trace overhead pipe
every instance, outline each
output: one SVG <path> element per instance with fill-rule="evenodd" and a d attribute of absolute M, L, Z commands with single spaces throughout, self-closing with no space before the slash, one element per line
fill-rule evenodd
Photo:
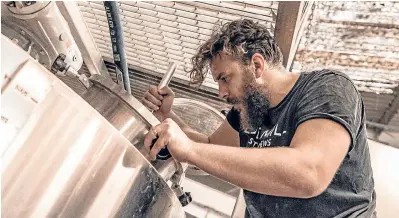
<path fill-rule="evenodd" d="M 399 131 L 399 127 L 391 125 L 378 123 L 369 121 L 366 121 L 366 126 L 369 127 L 373 127 L 378 128 L 383 130 L 394 131 Z"/>
<path fill-rule="evenodd" d="M 104 5 L 108 22 L 109 29 L 111 40 L 112 45 L 113 55 L 114 62 L 116 66 L 116 73 L 117 83 L 119 84 L 123 83 L 125 90 L 131 95 L 131 90 L 127 64 L 124 47 L 123 30 L 119 14 L 119 9 L 116 1 L 104 1 Z"/>

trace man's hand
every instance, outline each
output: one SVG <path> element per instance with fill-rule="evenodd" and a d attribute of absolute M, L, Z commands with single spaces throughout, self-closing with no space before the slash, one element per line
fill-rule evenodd
<path fill-rule="evenodd" d="M 149 153 L 152 159 L 155 160 L 156 156 L 160 150 L 167 146 L 170 153 L 177 161 L 182 162 L 188 162 L 188 155 L 190 151 L 193 146 L 194 142 L 190 139 L 187 136 L 173 120 L 168 118 L 148 132 L 144 140 L 144 144 L 146 149 Z M 152 145 L 152 141 L 157 138 L 158 138 L 152 148 L 149 147 Z"/>
<path fill-rule="evenodd" d="M 164 87 L 163 89 L 158 90 L 158 88 L 157 87 L 152 85 L 148 91 L 144 94 L 144 96 L 141 101 L 146 107 L 154 111 L 154 115 L 161 121 L 166 120 L 164 119 L 169 118 L 170 112 L 171 114 L 171 109 L 175 95 L 173 91 L 168 87 Z"/>
<path fill-rule="evenodd" d="M 148 109 L 152 110 L 155 117 L 161 122 L 168 118 L 172 119 L 179 127 L 179 131 L 183 130 L 186 135 L 193 141 L 206 143 L 209 141 L 208 136 L 197 132 L 192 129 L 180 118 L 171 110 L 173 102 L 175 95 L 171 89 L 165 86 L 163 89 L 158 90 L 158 88 L 154 86 L 150 86 L 150 88 L 144 95 L 141 101 Z"/>

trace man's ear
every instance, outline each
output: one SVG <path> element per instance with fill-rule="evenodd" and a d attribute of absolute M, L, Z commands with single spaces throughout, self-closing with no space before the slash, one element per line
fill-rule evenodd
<path fill-rule="evenodd" d="M 264 58 L 261 54 L 257 53 L 256 53 L 252 56 L 251 61 L 252 63 L 254 68 L 255 76 L 256 79 L 261 77 L 263 74 L 265 70 L 265 62 Z"/>

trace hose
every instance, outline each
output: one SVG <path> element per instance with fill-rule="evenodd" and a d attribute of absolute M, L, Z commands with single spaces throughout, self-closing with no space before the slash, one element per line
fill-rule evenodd
<path fill-rule="evenodd" d="M 127 64 L 125 55 L 123 35 L 123 31 L 119 14 L 119 9 L 117 3 L 114 1 L 104 1 L 104 5 L 108 22 L 109 30 L 111 39 L 113 54 L 114 61 L 116 66 L 116 75 L 117 83 L 119 84 L 123 83 L 125 89 L 130 95 L 131 93 L 130 81 L 129 77 Z"/>

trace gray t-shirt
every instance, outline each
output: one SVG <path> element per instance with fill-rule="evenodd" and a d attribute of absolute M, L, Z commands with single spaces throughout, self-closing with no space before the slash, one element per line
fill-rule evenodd
<path fill-rule="evenodd" d="M 376 198 L 365 124 L 366 119 L 364 105 L 360 94 L 349 77 L 342 73 L 329 70 L 322 70 L 309 73 L 302 73 L 294 86 L 288 94 L 277 106 L 270 109 L 264 119 L 263 125 L 255 132 L 248 133 L 240 130 L 239 112 L 233 109 L 227 114 L 227 120 L 234 129 L 239 132 L 241 147 L 248 147 L 263 148 L 285 146 L 289 146 L 298 126 L 305 121 L 316 118 L 323 118 L 332 120 L 340 124 L 347 130 L 351 137 L 350 148 L 332 181 L 324 192 L 318 196 L 308 199 L 291 198 L 266 195 L 244 190 L 245 199 L 247 206 L 246 217 L 277 217 L 281 218 L 290 217 L 318 217 L 322 218 L 333 217 L 371 217 L 375 209 Z"/>

